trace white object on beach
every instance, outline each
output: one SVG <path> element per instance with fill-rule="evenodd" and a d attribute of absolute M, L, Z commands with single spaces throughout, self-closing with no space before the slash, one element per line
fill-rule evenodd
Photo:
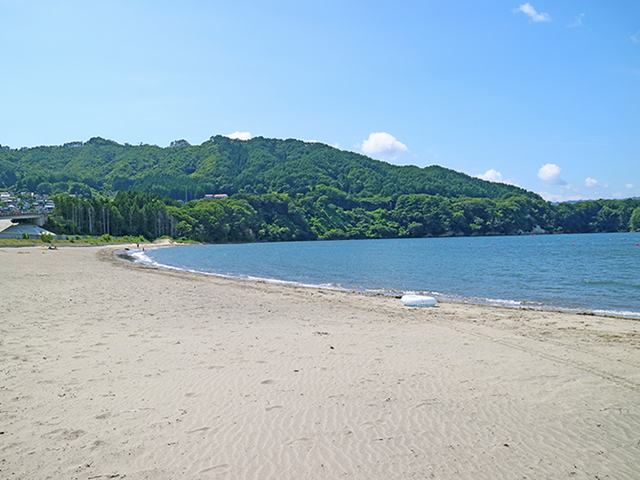
<path fill-rule="evenodd" d="M 402 303 L 407 306 L 416 307 L 420 307 L 435 306 L 437 302 L 435 298 L 427 296 L 417 295 L 403 295 L 401 299 Z"/>

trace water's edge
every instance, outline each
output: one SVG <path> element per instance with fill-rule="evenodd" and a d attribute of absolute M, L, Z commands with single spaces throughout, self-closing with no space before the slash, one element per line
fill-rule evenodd
<path fill-rule="evenodd" d="M 234 275 L 183 268 L 157 262 L 150 258 L 147 253 L 160 249 L 193 246 L 192 245 L 168 245 L 136 250 L 119 251 L 115 252 L 115 257 L 121 260 L 156 269 L 180 272 L 226 279 L 273 284 L 285 286 L 330 290 L 369 295 L 381 295 L 399 299 L 404 294 L 419 294 L 433 296 L 440 302 L 490 306 L 520 310 L 528 310 L 548 312 L 568 313 L 589 316 L 599 316 L 632 320 L 640 320 L 640 312 L 581 308 L 574 308 L 562 307 L 535 302 L 520 300 L 493 299 L 468 296 L 463 296 L 431 291 L 418 291 L 410 290 L 402 291 L 378 289 L 356 288 L 346 288 L 339 285 L 327 283 L 305 283 L 272 278 L 266 278 L 248 275 Z"/>

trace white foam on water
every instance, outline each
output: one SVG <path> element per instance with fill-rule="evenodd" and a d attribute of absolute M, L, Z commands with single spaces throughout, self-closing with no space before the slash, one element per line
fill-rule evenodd
<path fill-rule="evenodd" d="M 265 275 L 237 274 L 232 272 L 224 273 L 190 267 L 164 264 L 151 259 L 151 252 L 163 247 L 155 247 L 144 250 L 136 250 L 127 252 L 127 256 L 142 264 L 156 268 L 193 273 L 223 278 L 240 279 L 250 281 L 293 286 L 345 291 L 357 291 L 366 293 L 387 295 L 397 297 L 407 294 L 425 295 L 434 297 L 438 301 L 488 305 L 519 309 L 527 309 L 545 311 L 559 311 L 564 312 L 633 318 L 640 318 L 640 312 L 623 309 L 590 308 L 577 304 L 572 305 L 564 299 L 557 302 L 564 302 L 564 306 L 553 301 L 549 303 L 544 303 L 532 301 L 470 296 L 427 290 L 416 290 L 392 288 L 377 288 L 363 285 L 347 284 L 335 282 L 322 282 L 286 280 Z"/>

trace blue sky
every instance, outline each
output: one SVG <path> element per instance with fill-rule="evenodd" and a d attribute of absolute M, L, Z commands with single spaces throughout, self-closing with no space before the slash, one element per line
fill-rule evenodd
<path fill-rule="evenodd" d="M 196 145 L 217 134 L 314 140 L 398 164 L 439 165 L 476 176 L 517 184 L 550 200 L 640 197 L 640 3 L 636 0 L 588 1 L 386 1 L 189 1 L 44 1 L 0 0 L 0 144 L 14 147 L 58 144 L 100 136 L 120 142 L 166 145 L 179 138 Z"/>

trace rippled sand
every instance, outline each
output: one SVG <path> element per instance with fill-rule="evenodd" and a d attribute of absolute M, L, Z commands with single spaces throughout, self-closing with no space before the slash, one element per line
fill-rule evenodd
<path fill-rule="evenodd" d="M 406 308 L 395 298 L 237 281 L 155 270 L 113 259 L 114 247 L 60 247 L 56 252 L 34 247 L 0 249 L 0 479 L 210 479 L 404 479 L 408 478 L 475 479 L 640 478 L 640 322 L 632 320 L 454 304 L 422 309 Z"/>

